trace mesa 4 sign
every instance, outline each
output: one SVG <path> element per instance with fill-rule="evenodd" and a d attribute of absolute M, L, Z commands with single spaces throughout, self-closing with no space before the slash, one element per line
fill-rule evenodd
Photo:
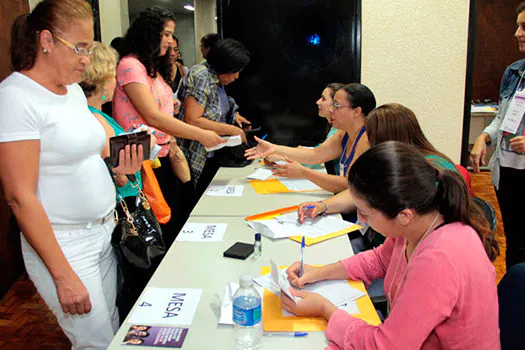
<path fill-rule="evenodd" d="M 189 325 L 191 324 L 202 293 L 202 289 L 174 288 L 158 288 L 152 287 L 147 289 L 138 301 L 132 312 L 129 322 L 135 324 L 181 325 Z"/>

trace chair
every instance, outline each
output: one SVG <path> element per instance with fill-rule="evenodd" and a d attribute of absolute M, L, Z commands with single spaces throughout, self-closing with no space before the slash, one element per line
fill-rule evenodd
<path fill-rule="evenodd" d="M 480 207 L 489 223 L 491 231 L 495 233 L 497 225 L 497 220 L 496 213 L 494 209 L 491 205 L 490 203 L 483 199 L 478 197 L 472 197 L 473 201 Z"/>
<path fill-rule="evenodd" d="M 504 350 L 525 349 L 524 325 L 525 315 L 525 263 L 521 263 L 514 266 L 508 271 L 500 282 L 498 286 L 499 316 L 500 329 L 501 349 Z"/>

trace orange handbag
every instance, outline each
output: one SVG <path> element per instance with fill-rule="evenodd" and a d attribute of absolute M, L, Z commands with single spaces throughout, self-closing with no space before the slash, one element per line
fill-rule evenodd
<path fill-rule="evenodd" d="M 156 177 L 152 168 L 151 161 L 148 160 L 143 162 L 141 171 L 143 187 L 143 191 L 159 223 L 165 224 L 170 221 L 171 215 L 171 210 L 166 201 L 163 195 Z"/>

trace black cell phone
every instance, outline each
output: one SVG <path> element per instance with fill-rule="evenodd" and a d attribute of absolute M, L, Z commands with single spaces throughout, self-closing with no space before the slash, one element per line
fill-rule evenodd
<path fill-rule="evenodd" d="M 120 150 L 124 149 L 126 145 L 142 145 L 143 149 L 143 156 L 144 160 L 149 159 L 150 155 L 150 140 L 151 138 L 147 131 L 142 131 L 135 133 L 129 133 L 123 134 L 116 136 L 110 138 L 110 164 L 114 167 L 118 167 L 119 163 L 119 154 Z"/>
<path fill-rule="evenodd" d="M 237 242 L 234 244 L 223 253 L 223 256 L 232 258 L 244 260 L 253 253 L 254 249 L 254 245 L 252 244 L 245 243 L 241 242 Z"/>

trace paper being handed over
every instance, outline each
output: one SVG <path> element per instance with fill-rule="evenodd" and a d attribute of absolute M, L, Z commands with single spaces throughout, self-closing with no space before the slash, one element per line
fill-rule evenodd
<path fill-rule="evenodd" d="M 226 142 L 217 145 L 209 148 L 205 147 L 206 151 L 211 152 L 220 149 L 224 147 L 231 147 L 238 146 L 242 144 L 242 140 L 240 135 L 237 135 L 233 136 L 223 136 L 222 138 L 226 140 Z"/>

